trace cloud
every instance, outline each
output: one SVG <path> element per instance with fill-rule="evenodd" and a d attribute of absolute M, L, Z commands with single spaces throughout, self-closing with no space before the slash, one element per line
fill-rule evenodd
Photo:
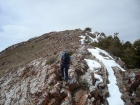
<path fill-rule="evenodd" d="M 115 1 L 109 0 L 102 1 L 104 0 L 85 0 L 81 1 L 81 0 L 46 0 L 12 0 L 1 0 L 0 3 L 0 51 L 11 45 L 19 42 L 28 40 L 30 38 L 38 36 L 51 31 L 59 31 L 63 30 L 79 28 L 83 29 L 87 27 L 91 27 L 93 32 L 96 31 L 103 32 L 107 35 L 113 35 L 114 32 L 119 32 L 119 36 L 122 40 L 134 42 L 135 40 L 139 38 L 140 30 L 139 31 L 140 23 L 140 6 L 139 8 L 140 2 L 137 0 L 119 0 Z"/>

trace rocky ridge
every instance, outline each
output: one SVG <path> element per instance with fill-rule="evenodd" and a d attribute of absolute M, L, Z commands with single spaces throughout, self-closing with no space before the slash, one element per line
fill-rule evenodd
<path fill-rule="evenodd" d="M 80 35 L 89 36 L 88 39 L 93 40 L 89 37 L 95 38 L 101 34 L 97 33 L 93 33 L 85 32 L 79 29 L 69 31 L 57 32 L 46 34 L 38 38 L 31 39 L 27 42 L 34 43 L 33 45 L 35 46 L 35 42 L 43 41 L 45 43 L 45 39 L 49 40 L 45 47 L 41 45 L 43 50 L 36 54 L 37 57 L 33 60 L 21 66 L 19 69 L 10 71 L 0 78 L 0 103 L 3 105 L 99 105 L 103 104 L 104 105 L 108 105 L 107 99 L 110 95 L 107 85 L 109 83 L 108 78 L 108 74 L 107 69 L 103 63 L 103 62 L 98 59 L 90 53 L 89 53 L 87 49 L 92 47 L 87 43 L 81 45 L 80 41 Z M 121 71 L 119 67 L 112 67 L 115 75 L 117 79 L 117 84 L 122 95 L 122 99 L 125 105 L 138 105 L 140 101 L 139 91 L 140 89 L 139 85 L 140 83 L 140 75 L 138 71 L 132 72 L 132 70 Z M 59 56 L 61 55 L 63 48 L 66 48 L 72 52 L 71 59 L 72 57 L 72 64 L 69 69 L 69 81 L 68 86 L 64 84 L 61 78 L 59 68 L 60 70 Z M 93 62 L 99 64 L 98 68 L 94 66 L 93 70 L 90 70 L 88 65 L 85 59 L 95 60 Z M 126 69 L 125 64 L 118 58 L 114 56 L 114 60 L 119 63 L 122 67 Z M 51 59 L 48 57 L 53 55 L 56 57 L 55 62 L 49 64 L 45 63 Z M 22 46 L 22 44 L 13 48 L 7 49 L 10 50 Z M 103 80 L 101 81 L 96 75 L 100 76 Z M 55 46 L 52 49 L 52 43 Z M 103 56 L 105 54 L 100 54 Z"/>

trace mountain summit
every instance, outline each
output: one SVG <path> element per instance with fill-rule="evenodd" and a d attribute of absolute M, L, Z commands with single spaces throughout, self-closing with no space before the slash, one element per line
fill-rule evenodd
<path fill-rule="evenodd" d="M 90 43 L 97 42 L 102 38 L 107 37 L 102 33 L 97 32 L 93 33 L 88 30 L 74 29 L 76 30 L 69 30 L 58 32 L 52 32 L 44 34 L 39 37 L 32 38 L 25 42 L 22 42 L 11 46 L 0 53 L 0 73 L 1 71 L 0 80 L 0 103 L 3 105 L 136 105 L 140 104 L 140 86 L 139 88 L 140 80 L 140 75 L 138 70 L 127 70 L 124 62 L 119 58 L 111 55 L 105 51 L 99 48 L 92 46 Z M 71 56 L 72 62 L 68 72 L 69 76 L 68 85 L 65 85 L 63 80 L 60 74 L 60 57 L 64 49 L 67 49 Z"/>

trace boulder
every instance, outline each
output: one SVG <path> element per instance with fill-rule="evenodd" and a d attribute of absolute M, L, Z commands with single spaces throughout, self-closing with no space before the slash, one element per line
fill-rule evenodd
<path fill-rule="evenodd" d="M 63 101 L 62 101 L 60 105 L 74 105 L 67 99 Z"/>
<path fill-rule="evenodd" d="M 84 73 L 84 72 L 80 66 L 78 66 L 75 68 L 75 72 L 79 75 L 85 74 Z"/>
<path fill-rule="evenodd" d="M 105 84 L 103 83 L 99 83 L 97 87 L 100 89 L 104 89 L 105 88 Z"/>
<path fill-rule="evenodd" d="M 130 87 L 130 90 L 131 92 L 136 91 L 137 88 L 140 84 L 140 82 L 138 81 L 136 81 L 132 83 Z"/>
<path fill-rule="evenodd" d="M 137 81 L 140 81 L 140 74 L 137 74 L 135 77 L 136 82 Z"/>
<path fill-rule="evenodd" d="M 63 88 L 65 94 L 67 94 L 67 98 L 66 96 L 61 103 L 61 105 L 73 105 L 73 99 L 70 89 L 69 91 L 69 87 L 68 89 Z"/>
<path fill-rule="evenodd" d="M 81 89 L 77 91 L 76 92 L 74 95 L 74 103 L 75 101 L 77 105 L 86 105 L 86 103 L 88 99 L 88 95 L 86 90 Z"/>
<path fill-rule="evenodd" d="M 125 62 L 123 62 L 120 58 L 115 56 L 114 58 L 117 63 L 123 68 L 126 69 L 126 65 Z"/>
<path fill-rule="evenodd" d="M 68 83 L 71 90 L 73 90 L 79 87 L 80 87 L 80 86 L 77 76 L 76 71 L 73 76 L 69 81 L 69 83 Z"/>
<path fill-rule="evenodd" d="M 109 91 L 107 89 L 103 89 L 102 91 L 102 95 L 105 97 L 109 97 Z"/>
<path fill-rule="evenodd" d="M 54 99 L 51 99 L 49 103 L 46 105 L 60 105 L 60 103 L 57 99 L 53 98 Z"/>
<path fill-rule="evenodd" d="M 85 84 L 87 84 L 87 86 L 91 86 L 95 84 L 94 72 L 92 71 L 88 71 L 81 77 L 82 81 L 84 81 Z"/>
<path fill-rule="evenodd" d="M 60 93 L 61 97 L 61 99 L 64 99 L 67 95 L 67 93 L 65 89 L 61 89 Z"/>
<path fill-rule="evenodd" d="M 60 98 L 60 96 L 59 89 L 55 88 L 51 90 L 50 93 L 51 98 L 52 97 L 56 97 Z"/>
<path fill-rule="evenodd" d="M 92 105 L 95 101 L 95 98 L 93 96 L 91 99 Z"/>
<path fill-rule="evenodd" d="M 46 105 L 49 101 L 49 95 L 50 94 L 46 93 L 42 96 L 44 96 L 44 98 L 42 102 L 42 105 Z"/>
<path fill-rule="evenodd" d="M 93 105 L 92 101 L 90 100 L 92 99 L 88 99 L 87 104 L 88 105 Z"/>
<path fill-rule="evenodd" d="M 140 99 L 138 99 L 134 102 L 138 105 L 140 105 Z"/>
<path fill-rule="evenodd" d="M 129 102 L 131 97 L 129 96 L 127 92 L 123 94 L 122 95 L 121 97 L 124 102 Z"/>
<path fill-rule="evenodd" d="M 57 79 L 57 75 L 53 74 L 49 76 L 48 80 L 48 84 L 51 85 L 56 84 L 57 80 L 55 79 Z"/>
<path fill-rule="evenodd" d="M 53 97 L 57 97 L 59 100 L 61 98 L 60 93 L 60 87 L 61 85 L 58 81 L 57 83 L 54 87 L 50 92 L 50 96 Z"/>
<path fill-rule="evenodd" d="M 134 105 L 130 102 L 127 102 L 123 105 Z"/>
<path fill-rule="evenodd" d="M 99 95 L 99 90 L 94 86 L 90 86 L 89 89 L 89 93 L 90 93 L 92 97 L 97 98 Z"/>

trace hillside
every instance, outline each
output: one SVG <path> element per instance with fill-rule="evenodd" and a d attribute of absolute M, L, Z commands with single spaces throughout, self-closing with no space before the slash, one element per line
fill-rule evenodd
<path fill-rule="evenodd" d="M 74 30 L 69 30 L 58 32 L 53 32 L 47 33 L 39 37 L 33 38 L 25 42 L 20 43 L 13 45 L 1 52 L 0 53 L 0 73 L 1 71 L 0 77 L 7 72 L 12 70 L 13 71 L 17 70 L 17 68 L 22 66 L 25 65 L 33 60 L 41 57 L 44 58 L 44 57 L 47 58 L 53 56 L 55 53 L 55 56 L 59 55 L 59 54 L 65 47 L 71 50 L 75 50 L 75 47 L 80 44 L 79 39 L 81 38 L 77 37 L 82 34 L 82 30 L 78 29 Z"/>
<path fill-rule="evenodd" d="M 30 39 L 30 40 L 12 46 L 6 49 L 0 53 L 0 70 L 1 74 L 0 83 L 0 103 L 3 105 L 140 105 L 140 70 L 138 69 L 132 70 L 126 69 L 125 63 L 119 58 L 111 55 L 105 51 L 99 48 L 93 46 L 91 43 L 96 41 L 97 43 L 100 38 L 105 38 L 106 36 L 97 32 L 93 33 L 79 29 L 74 30 L 69 30 L 58 32 L 54 32 L 43 34 L 42 36 Z M 69 81 L 68 85 L 65 85 L 60 75 L 60 61 L 59 63 L 60 56 L 64 49 L 67 49 L 71 55 L 72 63 L 69 69 Z"/>

